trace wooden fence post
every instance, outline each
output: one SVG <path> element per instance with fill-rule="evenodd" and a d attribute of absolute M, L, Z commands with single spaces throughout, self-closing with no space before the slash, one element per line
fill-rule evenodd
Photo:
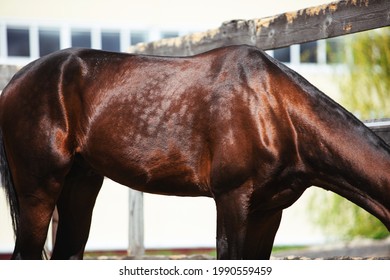
<path fill-rule="evenodd" d="M 143 193 L 135 190 L 129 189 L 129 229 L 128 234 L 129 238 L 128 251 L 128 255 L 134 257 L 138 257 L 143 255 L 145 251 L 144 244 L 144 224 L 143 201 Z"/>

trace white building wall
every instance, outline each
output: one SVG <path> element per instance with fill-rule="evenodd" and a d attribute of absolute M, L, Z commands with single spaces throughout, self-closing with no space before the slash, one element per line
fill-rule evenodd
<path fill-rule="evenodd" d="M 161 248 L 211 248 L 215 246 L 216 236 L 216 214 L 215 205 L 212 199 L 203 197 L 193 198 L 144 194 L 144 214 L 145 246 L 150 249 Z M 87 250 L 98 250 L 107 249 L 126 250 L 128 242 L 128 218 L 128 189 L 107 179 L 98 198 L 94 212 L 94 216 Z M 276 237 L 275 244 L 281 245 L 294 244 L 317 244 L 325 241 L 325 238 L 319 230 L 313 227 L 307 214 L 307 203 L 313 191 L 322 191 L 317 189 L 309 189 L 293 206 L 285 210 L 280 228 Z"/>
<path fill-rule="evenodd" d="M 275 15 L 283 12 L 292 11 L 325 3 L 332 2 L 331 0 L 301 0 L 297 1 L 285 0 L 275 0 L 271 1 L 263 0 L 216 0 L 212 1 L 206 0 L 189 1 L 177 0 L 105 0 L 70 0 L 62 1 L 40 0 L 1 0 L 0 5 L 0 17 L 7 18 L 25 19 L 34 22 L 43 20 L 47 22 L 57 21 L 76 22 L 81 23 L 95 21 L 107 25 L 119 23 L 127 24 L 130 22 L 143 28 L 147 26 L 164 27 L 176 27 L 180 26 L 187 27 L 202 26 L 206 28 L 213 28 L 218 26 L 224 21 L 235 19 L 249 19 Z"/>

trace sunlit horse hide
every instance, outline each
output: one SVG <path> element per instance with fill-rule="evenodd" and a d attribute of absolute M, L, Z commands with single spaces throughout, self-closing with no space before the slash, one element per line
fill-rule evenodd
<path fill-rule="evenodd" d="M 2 183 L 7 191 L 11 207 L 16 237 L 13 259 L 37 259 L 41 257 L 53 209 L 57 206 L 59 213 L 59 223 L 52 259 L 82 258 L 89 233 L 93 207 L 105 176 L 139 191 L 165 195 L 213 197 L 217 211 L 217 259 L 269 259 L 283 210 L 293 204 L 307 188 L 314 185 L 339 194 L 375 215 L 390 229 L 390 148 L 361 122 L 296 73 L 257 48 L 245 46 L 231 46 L 191 57 L 179 58 L 136 55 L 81 49 L 68 49 L 51 54 L 29 64 L 16 74 L 4 90 L 0 100 L 1 156 Z"/>

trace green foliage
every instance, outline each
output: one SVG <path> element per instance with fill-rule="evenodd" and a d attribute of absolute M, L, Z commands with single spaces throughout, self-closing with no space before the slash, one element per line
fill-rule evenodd
<path fill-rule="evenodd" d="M 342 90 L 341 102 L 345 107 L 356 114 L 362 119 L 368 119 L 390 117 L 390 27 L 379 29 L 355 35 L 350 37 L 346 46 L 346 63 L 348 67 L 348 72 L 345 79 L 341 83 L 341 92 Z"/>
<path fill-rule="evenodd" d="M 385 226 L 376 218 L 364 210 L 339 195 L 321 190 L 321 191 L 313 193 L 309 206 L 312 214 L 311 216 L 316 224 L 319 225 L 326 235 L 331 239 L 341 239 L 348 240 L 357 237 L 379 239 L 389 236 L 389 233 Z"/>
<path fill-rule="evenodd" d="M 345 46 L 346 53 L 344 57 L 347 67 L 347 72 L 340 84 L 342 95 L 340 100 L 342 105 L 359 117 L 361 119 L 370 119 L 390 117 L 390 27 L 379 29 L 351 36 Z M 336 238 L 349 239 L 356 237 L 362 237 L 379 239 L 390 235 L 388 231 L 382 223 L 372 215 L 343 198 L 333 193 L 316 192 L 309 207 L 312 211 L 314 219 L 327 234 Z"/>

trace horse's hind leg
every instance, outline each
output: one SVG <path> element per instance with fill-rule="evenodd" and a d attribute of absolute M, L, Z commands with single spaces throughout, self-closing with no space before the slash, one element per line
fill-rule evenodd
<path fill-rule="evenodd" d="M 16 243 L 12 259 L 41 259 L 44 245 L 51 216 L 55 203 L 54 201 L 47 201 L 43 202 L 40 198 L 31 196 L 21 197 L 19 195 L 19 204 L 21 213 L 19 223 L 19 229 L 17 233 Z"/>
<path fill-rule="evenodd" d="M 55 244 L 53 250 L 52 259 L 82 259 L 85 247 L 89 234 L 93 208 L 98 194 L 103 182 L 103 176 L 94 172 L 87 166 L 82 163 L 76 161 L 67 177 L 60 197 L 57 204 L 59 219 Z"/>
<path fill-rule="evenodd" d="M 57 199 L 61 190 L 62 182 L 59 176 L 50 176 L 44 177 L 29 175 L 21 165 L 14 177 L 15 188 L 17 193 L 19 217 L 16 235 L 16 240 L 14 252 L 12 258 L 15 259 L 41 259 L 44 245 L 47 236 L 47 232 L 54 207 Z"/>

